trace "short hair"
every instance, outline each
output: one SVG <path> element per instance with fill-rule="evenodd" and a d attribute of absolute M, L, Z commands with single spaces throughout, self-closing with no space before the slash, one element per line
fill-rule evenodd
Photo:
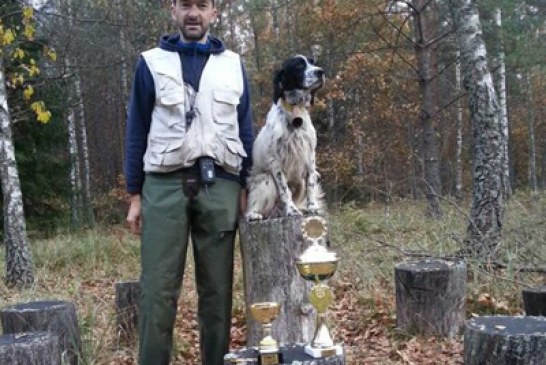
<path fill-rule="evenodd" d="M 211 0 L 211 2 L 214 8 L 215 4 L 215 0 Z M 176 1 L 178 0 L 172 0 L 172 4 L 175 5 L 176 5 Z"/>

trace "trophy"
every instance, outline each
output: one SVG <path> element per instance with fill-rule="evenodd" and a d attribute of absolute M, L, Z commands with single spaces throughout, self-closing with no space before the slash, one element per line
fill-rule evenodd
<path fill-rule="evenodd" d="M 327 250 L 324 246 L 328 230 L 325 219 L 319 216 L 312 216 L 305 219 L 302 223 L 303 239 L 312 243 L 295 262 L 300 275 L 305 279 L 314 283 L 309 296 L 310 301 L 317 311 L 317 317 L 314 336 L 310 344 L 305 346 L 305 352 L 309 355 L 315 358 L 342 355 L 344 349 L 339 345 L 335 345 L 326 324 L 326 312 L 334 296 L 332 291 L 324 282 L 332 276 L 336 271 L 338 259 L 335 253 Z"/>
<path fill-rule="evenodd" d="M 272 321 L 277 317 L 280 312 L 280 303 L 276 302 L 258 302 L 260 303 L 255 303 L 250 306 L 251 313 L 253 318 L 262 324 L 263 338 L 259 343 L 258 365 L 277 365 L 282 363 L 282 354 L 280 353 L 277 341 L 272 336 Z"/>

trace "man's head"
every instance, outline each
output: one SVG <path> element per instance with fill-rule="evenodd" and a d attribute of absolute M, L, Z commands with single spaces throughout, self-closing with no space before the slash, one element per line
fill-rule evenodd
<path fill-rule="evenodd" d="M 211 22 L 215 20 L 217 15 L 217 11 L 215 7 L 214 0 L 172 0 L 172 18 L 176 25 L 180 31 L 182 39 L 187 42 L 204 42 L 208 33 Z"/>

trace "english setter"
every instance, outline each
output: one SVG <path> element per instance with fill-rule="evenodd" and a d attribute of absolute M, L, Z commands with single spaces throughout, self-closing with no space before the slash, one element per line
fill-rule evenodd
<path fill-rule="evenodd" d="M 319 175 L 315 165 L 315 153 L 317 138 L 307 107 L 313 103 L 314 93 L 324 84 L 324 70 L 316 66 L 313 61 L 304 56 L 298 55 L 285 61 L 280 69 L 276 73 L 273 80 L 274 86 L 273 104 L 267 116 L 266 123 L 257 136 L 253 149 L 253 165 L 248 182 L 249 189 L 247 219 L 252 220 L 282 216 L 302 215 L 302 211 L 317 213 L 322 209 L 321 199 L 323 194 L 318 182 Z"/>

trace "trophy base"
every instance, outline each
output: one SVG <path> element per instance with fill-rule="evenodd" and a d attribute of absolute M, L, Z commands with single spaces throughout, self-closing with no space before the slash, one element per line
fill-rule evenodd
<path fill-rule="evenodd" d="M 282 364 L 283 360 L 282 353 L 276 351 L 274 352 L 260 352 L 258 356 L 258 365 L 277 365 Z"/>
<path fill-rule="evenodd" d="M 343 349 L 341 345 L 336 345 L 326 348 L 317 348 L 313 347 L 310 345 L 306 345 L 304 349 L 305 353 L 314 358 L 320 358 L 343 355 Z"/>

